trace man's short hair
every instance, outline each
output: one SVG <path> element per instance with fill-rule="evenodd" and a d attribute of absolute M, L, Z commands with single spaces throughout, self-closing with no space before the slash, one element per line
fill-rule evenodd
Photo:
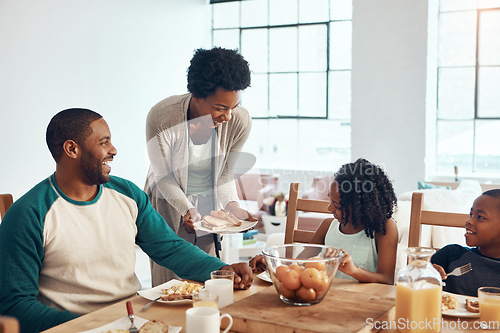
<path fill-rule="evenodd" d="M 202 49 L 197 49 L 190 63 L 187 78 L 188 83 L 187 87 L 189 92 L 196 98 L 205 98 L 214 94 L 219 87 L 228 91 L 238 91 L 243 90 L 250 86 L 251 78 L 249 66 L 248 62 L 235 50 L 216 47 L 210 50 Z"/>
<path fill-rule="evenodd" d="M 65 141 L 72 140 L 81 145 L 93 132 L 89 125 L 95 121 L 103 117 L 99 114 L 89 109 L 75 108 L 71 108 L 59 112 L 52 118 L 47 128 L 46 135 L 46 141 L 49 149 L 55 161 L 59 162 L 63 153 L 63 145 Z"/>
<path fill-rule="evenodd" d="M 498 203 L 498 207 L 500 210 L 500 189 L 493 189 L 484 192 L 483 195 L 486 195 L 494 198 L 497 199 Z"/>

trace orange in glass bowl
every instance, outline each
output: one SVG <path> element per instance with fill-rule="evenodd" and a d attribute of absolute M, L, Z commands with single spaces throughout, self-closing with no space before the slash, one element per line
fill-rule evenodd
<path fill-rule="evenodd" d="M 273 246 L 264 250 L 263 255 L 267 265 L 267 269 L 281 300 L 285 303 L 300 306 L 305 306 L 319 303 L 323 300 L 329 289 L 334 278 L 343 255 L 342 251 L 333 247 L 320 245 L 292 244 L 291 245 Z"/>

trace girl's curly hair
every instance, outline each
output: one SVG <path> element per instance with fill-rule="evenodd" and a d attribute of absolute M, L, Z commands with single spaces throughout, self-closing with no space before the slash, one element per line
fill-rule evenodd
<path fill-rule="evenodd" d="M 218 87 L 228 91 L 238 91 L 243 90 L 250 86 L 251 78 L 249 66 L 248 62 L 235 50 L 226 49 L 218 47 L 209 50 L 201 49 L 196 50 L 188 68 L 187 83 L 188 90 L 196 98 L 205 98 L 214 94 Z"/>
<path fill-rule="evenodd" d="M 367 237 L 374 238 L 376 232 L 386 233 L 386 227 L 387 219 L 391 218 L 393 214 L 393 210 L 398 202 L 391 182 L 383 170 L 378 166 L 371 163 L 365 159 L 360 158 L 356 162 L 343 165 L 334 176 L 334 180 L 338 185 L 338 190 L 340 194 L 341 217 L 344 225 L 350 220 L 354 227 L 363 226 Z"/>

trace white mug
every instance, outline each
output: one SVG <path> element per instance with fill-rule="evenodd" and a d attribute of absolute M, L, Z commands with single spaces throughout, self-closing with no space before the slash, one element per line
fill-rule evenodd
<path fill-rule="evenodd" d="M 233 282 L 228 279 L 213 279 L 205 281 L 205 289 L 218 295 L 219 303 L 219 308 L 222 308 L 233 303 Z"/>
<path fill-rule="evenodd" d="M 223 333 L 227 333 L 232 326 L 233 322 L 233 318 L 229 314 L 225 313 L 221 315 L 218 309 L 206 307 L 194 307 L 186 310 L 186 333 L 220 333 L 220 328 L 221 322 L 223 318 L 229 318 L 229 324 Z"/>

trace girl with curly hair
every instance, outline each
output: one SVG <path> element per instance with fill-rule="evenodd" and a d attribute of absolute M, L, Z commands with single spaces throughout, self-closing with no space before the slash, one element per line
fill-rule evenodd
<path fill-rule="evenodd" d="M 393 284 L 398 237 L 397 225 L 392 217 L 397 201 L 391 182 L 383 170 L 378 166 L 364 159 L 359 159 L 355 162 L 343 165 L 334 176 L 329 192 L 330 204 L 328 208 L 334 215 L 335 220 L 328 219 L 323 221 L 316 231 L 311 243 L 323 244 L 343 249 L 344 254 L 336 277 L 342 278 L 353 278 L 361 282 L 373 282 Z"/>
<path fill-rule="evenodd" d="M 203 233 L 194 229 L 194 223 L 200 221 L 202 216 L 210 214 L 211 210 L 227 209 L 240 219 L 255 220 L 247 211 L 239 207 L 237 194 L 232 171 L 234 163 L 249 135 L 251 126 L 251 119 L 247 110 L 240 105 L 242 92 L 250 85 L 250 73 L 249 64 L 237 51 L 217 47 L 212 49 L 197 49 L 192 58 L 187 73 L 187 88 L 189 93 L 169 97 L 154 105 L 148 115 L 146 129 L 148 155 L 151 162 L 145 188 L 155 209 L 160 213 L 169 225 L 179 236 L 215 256 L 220 248 L 220 239 L 218 235 Z M 177 277 L 173 272 L 151 261 L 152 284 L 155 286 Z"/>

